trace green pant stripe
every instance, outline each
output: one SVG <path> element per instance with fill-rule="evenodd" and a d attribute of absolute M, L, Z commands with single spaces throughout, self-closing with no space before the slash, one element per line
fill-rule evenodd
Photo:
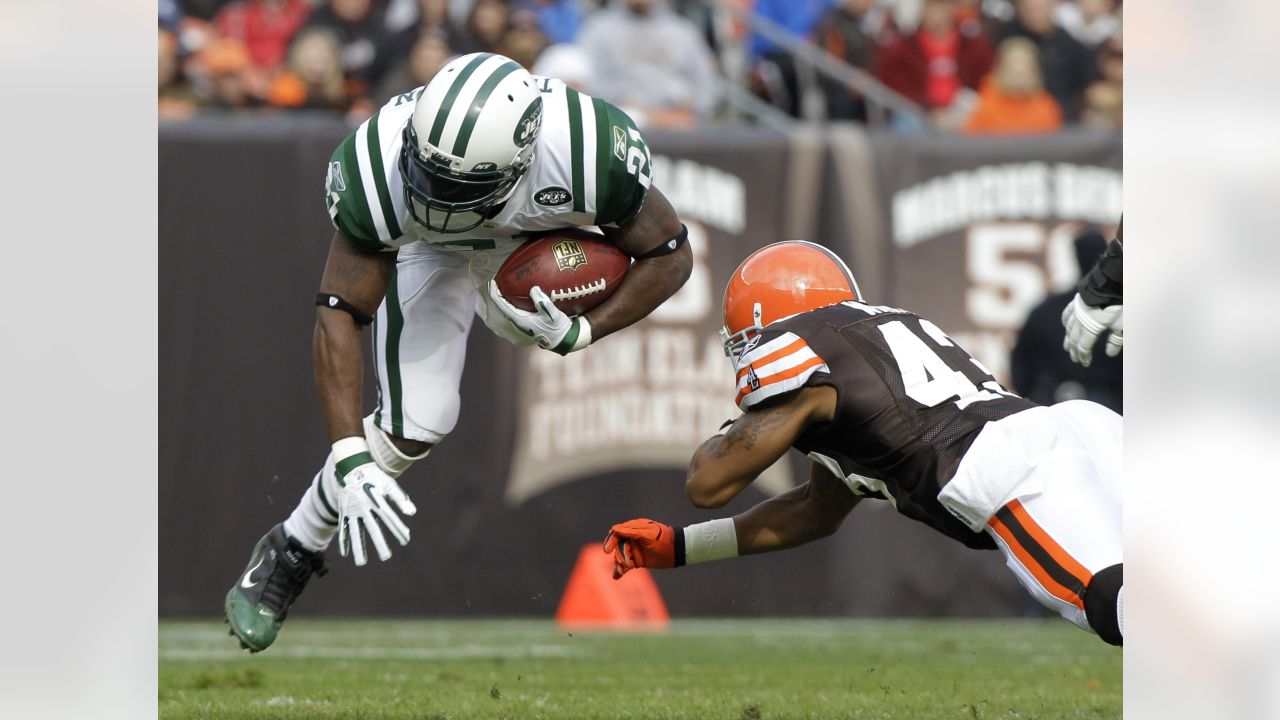
<path fill-rule="evenodd" d="M 433 146 L 438 147 L 448 117 L 465 83 L 480 65 L 494 55 L 490 53 L 481 53 L 467 64 L 458 74 L 446 95 L 439 109 L 428 138 L 428 142 Z"/>
<path fill-rule="evenodd" d="M 507 62 L 495 70 L 483 84 L 474 98 L 471 102 L 454 144 L 453 155 L 460 157 L 464 156 L 478 119 L 479 114 L 498 84 L 509 75 L 521 67 L 514 62 Z"/>
<path fill-rule="evenodd" d="M 592 98 L 596 127 L 595 215 L 602 224 L 616 219 L 617 211 L 612 205 L 610 191 L 610 172 L 614 159 L 612 155 L 612 139 L 608 108 L 603 100 Z"/>
<path fill-rule="evenodd" d="M 572 189 L 573 207 L 574 212 L 585 212 L 583 153 L 583 138 L 582 117 L 579 93 L 571 88 L 566 88 L 566 93 L 571 146 Z"/>
<path fill-rule="evenodd" d="M 374 416 L 374 424 L 380 427 L 381 423 L 381 409 L 385 401 L 383 396 L 381 378 L 379 371 L 380 343 L 379 336 L 379 330 L 380 324 L 378 318 L 379 313 L 375 313 L 373 323 L 371 324 L 373 367 L 376 391 L 376 402 Z"/>
<path fill-rule="evenodd" d="M 371 168 L 384 221 L 390 236 L 393 240 L 399 238 L 402 234 L 393 205 L 385 171 L 380 145 L 378 127 L 379 111 L 368 120 L 368 150 L 370 158 Z"/>
<path fill-rule="evenodd" d="M 385 299 L 388 321 L 385 349 L 385 361 L 390 397 L 388 402 L 392 423 L 392 434 L 404 438 L 403 423 L 402 390 L 399 360 L 399 344 L 404 322 L 398 295 L 398 274 L 392 276 Z"/>

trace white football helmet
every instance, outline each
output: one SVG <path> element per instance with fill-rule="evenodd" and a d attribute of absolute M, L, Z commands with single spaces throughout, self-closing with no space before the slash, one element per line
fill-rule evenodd
<path fill-rule="evenodd" d="M 400 167 L 404 180 L 406 205 L 415 220 L 436 232 L 453 233 L 469 231 L 484 222 L 510 195 L 532 161 L 534 145 L 540 131 L 542 115 L 542 97 L 532 75 L 511 59 L 494 53 L 473 53 L 453 59 L 436 74 L 416 101 L 414 112 L 405 128 Z"/>

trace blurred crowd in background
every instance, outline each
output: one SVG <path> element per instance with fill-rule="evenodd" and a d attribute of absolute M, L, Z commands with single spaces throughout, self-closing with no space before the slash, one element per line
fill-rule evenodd
<path fill-rule="evenodd" d="M 537 74 L 556 77 L 625 108 L 643 128 L 684 129 L 741 118 L 726 103 L 728 85 L 742 88 L 780 114 L 813 119 L 812 109 L 804 107 L 806 85 L 818 88 L 824 118 L 868 122 L 869 102 L 852 84 L 814 73 L 805 61 L 759 34 L 747 20 L 750 13 L 813 43 L 831 56 L 866 74 L 923 110 L 913 118 L 890 117 L 890 126 L 903 130 L 998 134 L 1055 132 L 1070 125 L 1115 132 L 1123 126 L 1121 0 L 159 0 L 159 117 L 179 120 L 199 113 L 325 111 L 363 120 L 389 98 L 424 84 L 453 56 L 478 51 L 502 52 Z"/>

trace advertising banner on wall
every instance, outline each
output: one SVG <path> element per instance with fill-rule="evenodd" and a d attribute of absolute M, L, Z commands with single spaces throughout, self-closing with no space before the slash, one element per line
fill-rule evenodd
<path fill-rule="evenodd" d="M 1072 241 L 1085 229 L 1093 226 L 1110 238 L 1122 214 L 1122 144 L 1117 135 L 1071 134 L 1052 138 L 980 139 L 964 137 L 884 138 L 872 144 L 876 150 L 881 206 L 886 214 L 887 270 L 892 303 L 930 318 L 1006 382 L 1012 343 L 1028 312 L 1049 294 L 1071 288 L 1079 276 Z"/>

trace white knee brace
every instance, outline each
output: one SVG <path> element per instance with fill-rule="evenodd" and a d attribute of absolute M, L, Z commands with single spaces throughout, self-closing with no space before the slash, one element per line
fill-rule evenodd
<path fill-rule="evenodd" d="M 366 439 L 371 454 L 378 466 L 392 478 L 399 478 L 413 463 L 426 457 L 429 453 L 431 448 L 417 456 L 410 456 L 403 453 L 391 440 L 382 429 L 376 426 L 371 415 L 364 418 L 364 424 Z"/>

